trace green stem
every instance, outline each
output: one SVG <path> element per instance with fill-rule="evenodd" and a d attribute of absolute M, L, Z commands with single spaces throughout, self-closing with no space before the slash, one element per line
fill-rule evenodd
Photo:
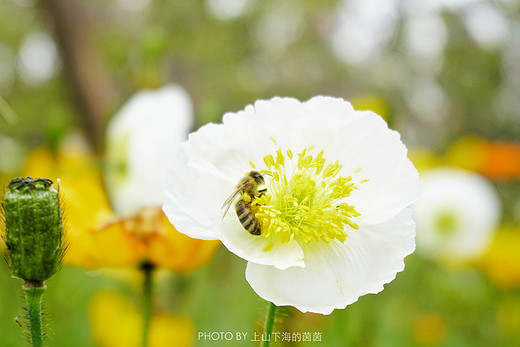
<path fill-rule="evenodd" d="M 261 347 L 267 347 L 270 345 L 270 341 L 273 329 L 275 318 L 277 306 L 273 303 L 269 302 L 268 310 L 266 318 L 264 332 L 265 340 L 261 342 Z"/>
<path fill-rule="evenodd" d="M 22 287 L 25 295 L 26 301 L 27 316 L 29 323 L 30 334 L 31 342 L 33 347 L 39 347 L 43 346 L 42 322 L 41 315 L 42 298 L 43 294 L 47 288 L 43 282 L 37 281 L 26 281 Z"/>
<path fill-rule="evenodd" d="M 148 343 L 148 337 L 152 314 L 152 303 L 153 279 L 153 275 L 154 265 L 150 263 L 146 262 L 141 265 L 141 269 L 144 273 L 143 292 L 143 319 L 142 342 L 142 347 L 147 347 Z"/>

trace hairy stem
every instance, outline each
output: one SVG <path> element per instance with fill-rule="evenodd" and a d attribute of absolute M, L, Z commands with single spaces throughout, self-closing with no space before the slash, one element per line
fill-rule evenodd
<path fill-rule="evenodd" d="M 42 319 L 41 309 L 42 303 L 42 298 L 43 294 L 47 288 L 43 282 L 37 281 L 26 281 L 22 287 L 25 295 L 26 301 L 27 316 L 29 324 L 30 336 L 30 341 L 33 347 L 39 347 L 43 346 Z"/>
<path fill-rule="evenodd" d="M 261 347 L 268 347 L 270 344 L 270 340 L 273 329 L 275 318 L 277 306 L 269 301 L 268 311 L 266 317 L 265 325 L 264 330 L 264 334 L 265 338 L 262 342 Z"/>

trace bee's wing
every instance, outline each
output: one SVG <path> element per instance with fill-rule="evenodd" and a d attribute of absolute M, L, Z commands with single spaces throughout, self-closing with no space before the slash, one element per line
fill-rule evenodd
<path fill-rule="evenodd" d="M 234 192 L 226 199 L 221 208 L 221 209 L 225 208 L 225 210 L 222 218 L 224 218 L 233 202 L 236 197 L 242 190 L 247 183 L 243 183 L 245 184 L 238 186 Z"/>

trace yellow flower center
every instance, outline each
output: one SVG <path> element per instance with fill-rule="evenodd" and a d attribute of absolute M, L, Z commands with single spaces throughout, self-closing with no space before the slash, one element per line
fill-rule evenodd
<path fill-rule="evenodd" d="M 300 242 L 323 241 L 328 243 L 335 239 L 342 242 L 346 240 L 348 228 L 356 229 L 360 227 L 352 220 L 360 215 L 354 207 L 345 202 L 345 198 L 349 197 L 353 189 L 358 189 L 351 176 L 345 177 L 339 176 L 342 166 L 338 161 L 326 164 L 323 150 L 317 154 L 313 155 L 313 146 L 304 150 L 295 157 L 290 149 L 283 153 L 282 149 L 277 150 L 275 155 L 264 155 L 264 161 L 268 169 L 260 172 L 266 177 L 267 193 L 255 198 L 251 202 L 255 216 L 260 223 L 263 237 L 271 239 L 270 246 L 265 251 L 269 250 L 275 242 L 286 243 L 294 239 Z M 289 178 L 286 168 L 286 163 L 291 169 Z M 358 168 L 354 173 L 360 172 Z"/>

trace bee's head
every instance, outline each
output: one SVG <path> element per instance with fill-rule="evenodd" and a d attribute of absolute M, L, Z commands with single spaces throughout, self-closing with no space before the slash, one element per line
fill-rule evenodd
<path fill-rule="evenodd" d="M 261 184 L 265 183 L 263 175 L 256 171 L 252 171 L 248 173 L 249 176 L 254 179 L 256 184 Z"/>

